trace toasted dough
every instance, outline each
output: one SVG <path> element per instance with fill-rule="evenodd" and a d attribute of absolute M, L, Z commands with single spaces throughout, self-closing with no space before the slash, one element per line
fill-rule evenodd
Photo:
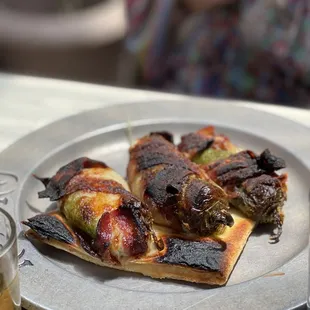
<path fill-rule="evenodd" d="M 140 273 L 146 276 L 159 279 L 168 278 L 212 285 L 224 285 L 227 281 L 255 225 L 254 222 L 244 217 L 232 209 L 232 213 L 235 223 L 231 228 L 227 227 L 224 232 L 220 235 L 212 237 L 201 237 L 176 234 L 163 227 L 154 227 L 157 235 L 162 238 L 164 245 L 164 249 L 158 252 L 157 250 L 151 249 L 143 256 L 135 259 L 131 259 L 120 264 L 102 261 L 90 248 L 68 224 L 63 216 L 57 212 L 50 213 L 46 215 L 47 219 L 46 227 L 42 227 L 37 231 L 30 229 L 26 232 L 26 236 L 70 253 L 82 259 L 98 265 L 127 271 Z M 51 232 L 48 218 L 55 220 L 60 222 L 58 226 L 59 232 L 55 231 Z M 65 239 L 58 237 L 64 233 L 64 229 L 66 235 L 70 236 Z"/>

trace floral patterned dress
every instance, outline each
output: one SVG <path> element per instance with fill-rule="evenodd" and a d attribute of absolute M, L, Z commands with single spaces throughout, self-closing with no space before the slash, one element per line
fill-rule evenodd
<path fill-rule="evenodd" d="M 129 26 L 126 44 L 128 49 L 137 56 L 139 68 L 139 75 L 144 85 L 161 90 L 205 96 L 234 98 L 299 106 L 310 105 L 310 0 L 240 0 L 230 5 L 222 6 L 212 10 L 196 13 L 189 12 L 178 0 L 127 0 L 127 7 Z"/>

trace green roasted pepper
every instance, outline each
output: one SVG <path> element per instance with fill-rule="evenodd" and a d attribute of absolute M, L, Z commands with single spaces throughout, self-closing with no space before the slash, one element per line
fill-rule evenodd
<path fill-rule="evenodd" d="M 207 149 L 207 150 L 195 155 L 193 159 L 194 162 L 198 164 L 208 164 L 217 160 L 225 159 L 225 158 L 229 157 L 233 153 L 226 150 L 211 149 Z"/>

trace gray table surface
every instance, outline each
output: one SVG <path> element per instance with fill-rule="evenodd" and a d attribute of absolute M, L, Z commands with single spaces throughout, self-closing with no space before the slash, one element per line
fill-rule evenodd
<path fill-rule="evenodd" d="M 140 102 L 154 100 L 177 100 L 191 97 L 157 92 L 88 84 L 68 81 L 39 78 L 7 74 L 0 74 L 0 152 L 23 136 L 43 126 L 62 118 L 88 110 L 103 107 L 107 105 L 112 104 L 131 102 Z M 310 110 L 284 107 L 273 105 L 258 104 L 250 102 L 237 101 L 237 105 L 244 105 L 256 109 L 262 110 L 285 117 L 310 127 Z M 214 99 L 202 99 L 207 104 Z"/>

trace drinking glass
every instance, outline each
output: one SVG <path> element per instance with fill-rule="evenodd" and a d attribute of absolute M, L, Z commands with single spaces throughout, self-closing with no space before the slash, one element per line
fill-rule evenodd
<path fill-rule="evenodd" d="M 308 253 L 308 286 L 307 303 L 307 309 L 310 310 L 310 227 L 308 231 L 309 235 L 309 239 L 308 244 L 309 248 Z M 310 207 L 310 192 L 309 190 L 308 200 L 309 204 L 309 209 Z M 310 212 L 309 214 L 309 224 L 310 222 Z"/>
<path fill-rule="evenodd" d="M 0 208 L 0 310 L 16 310 L 20 309 L 21 303 L 18 270 L 18 259 L 17 244 L 16 227 L 14 221 L 10 215 L 4 210 Z"/>

